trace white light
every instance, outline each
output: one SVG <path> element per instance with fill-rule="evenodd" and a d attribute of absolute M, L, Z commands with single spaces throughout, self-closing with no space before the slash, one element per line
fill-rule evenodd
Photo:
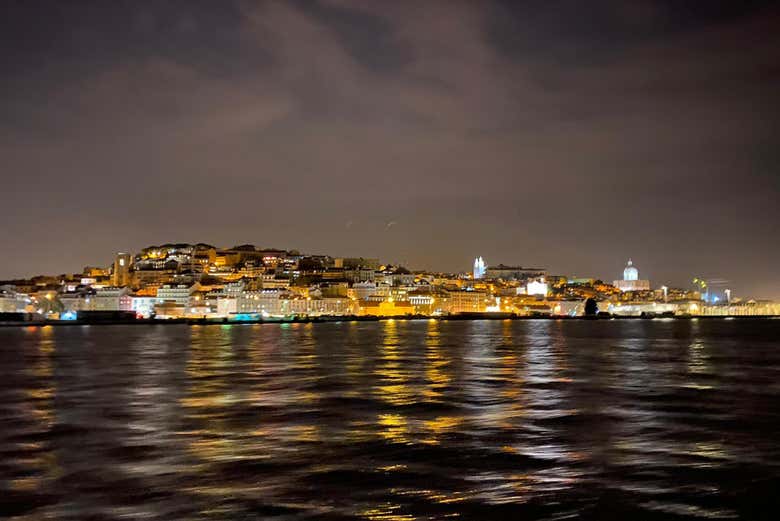
<path fill-rule="evenodd" d="M 529 295 L 537 295 L 546 296 L 548 291 L 548 285 L 543 281 L 532 281 L 527 284 L 526 289 L 526 293 Z"/>

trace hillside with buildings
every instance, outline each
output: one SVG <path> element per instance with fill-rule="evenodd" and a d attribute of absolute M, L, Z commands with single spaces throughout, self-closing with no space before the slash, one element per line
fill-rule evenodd
<path fill-rule="evenodd" d="M 126 317 L 166 319 L 183 318 L 206 318 L 236 320 L 288 319 L 295 317 L 344 316 L 452 316 L 473 314 L 511 316 L 583 316 L 589 299 L 596 303 L 599 314 L 618 316 L 780 315 L 780 309 L 776 303 L 738 299 L 728 289 L 714 290 L 697 278 L 690 288 L 673 288 L 662 284 L 654 288 L 649 280 L 639 278 L 639 270 L 629 259 L 622 278 L 609 283 L 592 278 L 576 278 L 548 273 L 545 268 L 487 264 L 480 256 L 475 260 L 472 272 L 454 273 L 411 271 L 405 267 L 385 264 L 374 258 L 302 254 L 298 251 L 256 247 L 246 244 L 223 249 L 204 243 L 171 243 L 146 247 L 135 254 L 118 252 L 110 265 L 102 267 L 86 266 L 82 273 L 35 277 L 28 280 L 4 281 L 0 286 L 0 313 L 27 313 L 57 320 L 70 320 L 114 312 Z"/>

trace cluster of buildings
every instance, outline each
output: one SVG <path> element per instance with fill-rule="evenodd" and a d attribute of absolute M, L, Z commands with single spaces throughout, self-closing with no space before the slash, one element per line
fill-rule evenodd
<path fill-rule="evenodd" d="M 161 319 L 184 318 L 215 318 L 231 320 L 266 320 L 326 316 L 430 316 L 484 314 L 503 314 L 521 316 L 579 316 L 594 310 L 613 315 L 649 316 L 688 315 L 780 315 L 780 306 L 772 302 L 740 301 L 727 288 L 722 299 L 712 296 L 699 284 L 687 289 L 662 286 L 653 290 L 649 280 L 640 279 L 637 267 L 629 260 L 621 279 L 608 284 L 600 280 L 551 275 L 546 269 L 504 265 L 489 266 L 481 256 L 475 259 L 472 272 L 455 274 L 415 271 L 363 257 L 343 258 L 242 245 L 226 249 L 202 243 L 152 245 L 135 254 L 118 253 L 110 266 L 85 268 L 81 274 L 46 276 L 0 283 L 0 313 L 36 313 L 52 319 L 71 320 L 98 313 Z"/>

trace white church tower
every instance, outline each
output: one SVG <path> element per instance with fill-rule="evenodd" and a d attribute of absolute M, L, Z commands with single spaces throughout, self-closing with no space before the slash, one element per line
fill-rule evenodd
<path fill-rule="evenodd" d="M 484 278 L 486 271 L 486 264 L 481 256 L 474 259 L 473 272 L 473 279 L 480 279 Z"/>

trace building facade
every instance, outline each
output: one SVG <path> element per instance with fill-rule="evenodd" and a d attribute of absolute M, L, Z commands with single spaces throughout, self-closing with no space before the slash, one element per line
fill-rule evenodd
<path fill-rule="evenodd" d="M 529 268 L 518 266 L 510 266 L 499 264 L 498 266 L 486 267 L 485 278 L 491 279 L 514 280 L 527 280 L 533 278 L 542 277 L 546 276 L 546 270 L 541 268 Z"/>

